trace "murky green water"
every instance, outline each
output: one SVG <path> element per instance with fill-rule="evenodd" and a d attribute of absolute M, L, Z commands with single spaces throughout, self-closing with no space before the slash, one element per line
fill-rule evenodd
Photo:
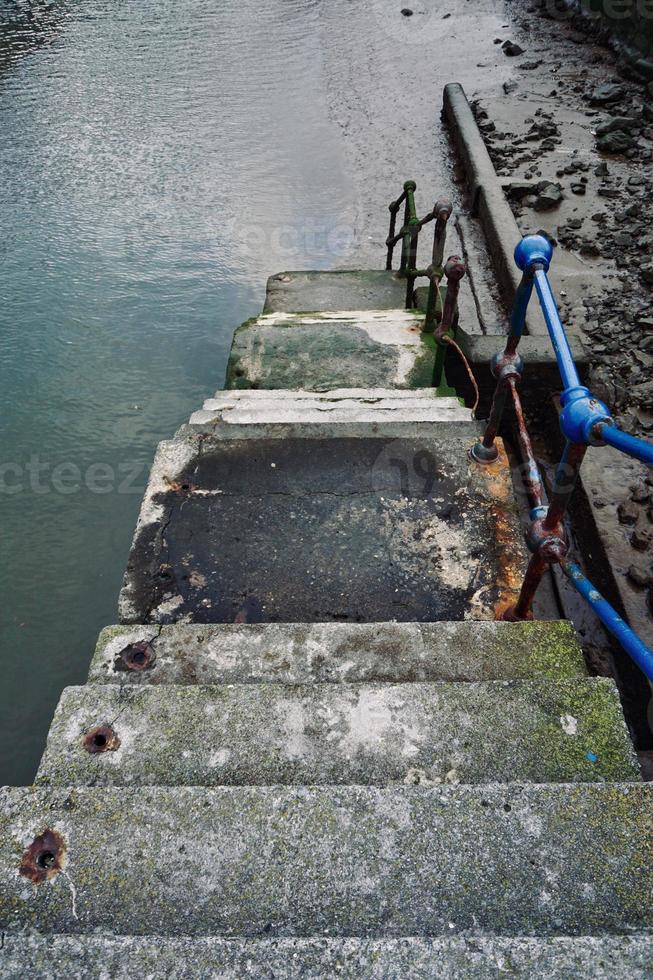
<path fill-rule="evenodd" d="M 395 3 L 350 4 L 347 0 L 221 0 L 213 4 L 195 0 L 72 0 L 49 3 L 0 0 L 0 387 L 2 548 L 0 606 L 1 677 L 0 782 L 30 781 L 59 693 L 66 684 L 83 683 L 97 632 L 116 618 L 116 600 L 145 479 L 157 440 L 168 436 L 221 384 L 233 328 L 260 308 L 266 275 L 281 269 L 381 263 L 387 202 L 408 175 L 420 179 L 425 211 L 448 179 L 447 151 L 434 137 L 442 84 L 460 75 L 461 52 L 466 51 L 473 72 L 474 44 L 482 51 L 498 22 L 497 4 L 479 3 L 471 29 L 463 0 L 448 5 L 455 15 L 442 26 L 427 3 L 408 24 Z M 445 57 L 434 58 L 430 45 L 436 27 L 450 38 Z M 408 46 L 420 35 L 417 61 Z"/>

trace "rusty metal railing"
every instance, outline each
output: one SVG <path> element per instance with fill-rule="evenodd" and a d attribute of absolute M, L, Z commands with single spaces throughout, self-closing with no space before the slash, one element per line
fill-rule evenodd
<path fill-rule="evenodd" d="M 447 225 L 453 209 L 448 200 L 438 200 L 431 211 L 422 218 L 418 218 L 415 203 L 416 182 L 409 180 L 404 183 L 402 195 L 389 205 L 390 217 L 389 233 L 386 242 L 386 271 L 392 271 L 394 250 L 401 241 L 401 254 L 398 274 L 406 279 L 405 307 L 412 310 L 415 306 L 415 282 L 418 277 L 426 277 L 429 284 L 423 333 L 432 334 L 437 347 L 434 374 L 434 386 L 438 388 L 444 383 L 444 364 L 447 347 L 453 347 L 462 359 L 475 393 L 474 411 L 478 402 L 478 391 L 473 374 L 462 351 L 455 341 L 455 327 L 460 284 L 466 272 L 465 265 L 460 256 L 452 255 L 444 262 Z M 435 223 L 430 265 L 422 269 L 417 267 L 419 235 L 423 228 L 433 220 Z M 396 231 L 397 217 L 403 204 L 404 210 L 402 227 Z M 441 283 L 446 278 L 446 294 L 442 301 Z"/>
<path fill-rule="evenodd" d="M 625 622 L 584 575 L 579 566 L 568 558 L 568 543 L 564 525 L 564 518 L 588 447 L 609 445 L 653 468 L 653 444 L 618 429 L 605 406 L 581 383 L 547 275 L 553 251 L 550 242 L 542 236 L 525 237 L 515 249 L 515 260 L 523 275 L 516 295 L 511 318 L 511 328 L 504 351 L 494 357 L 491 367 L 497 383 L 488 422 L 483 437 L 470 451 L 471 458 L 480 464 L 490 464 L 499 457 L 495 441 L 508 396 L 513 403 L 517 424 L 517 438 L 524 462 L 524 482 L 530 509 L 530 522 L 527 541 L 531 556 L 517 603 L 502 613 L 501 618 L 513 621 L 533 619 L 533 599 L 547 569 L 557 563 L 571 583 L 649 679 L 653 681 L 653 652 Z M 563 383 L 560 424 L 567 443 L 555 475 L 550 501 L 546 506 L 543 486 L 524 418 L 518 388 L 523 369 L 523 362 L 517 351 L 524 327 L 527 308 L 534 288 L 538 296 Z"/>

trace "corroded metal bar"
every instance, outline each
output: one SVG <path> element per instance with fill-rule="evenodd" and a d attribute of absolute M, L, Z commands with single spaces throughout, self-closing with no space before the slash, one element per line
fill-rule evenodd
<path fill-rule="evenodd" d="M 517 386 L 517 377 L 511 374 L 508 378 L 508 386 L 513 402 L 517 426 L 517 439 L 523 458 L 522 477 L 531 509 L 542 507 L 544 498 L 542 482 L 529 435 Z"/>
<path fill-rule="evenodd" d="M 452 213 L 452 205 L 449 201 L 439 200 L 436 204 L 433 210 L 433 214 L 436 220 L 432 253 L 432 267 L 437 268 L 442 267 L 443 261 L 446 236 L 447 223 Z"/>
<path fill-rule="evenodd" d="M 545 531 L 553 531 L 559 526 L 564 516 L 577 481 L 581 465 L 587 450 L 587 445 L 567 441 L 564 452 L 556 471 L 550 502 L 543 526 Z"/>
<path fill-rule="evenodd" d="M 513 622 L 533 619 L 533 603 L 536 592 L 548 567 L 548 562 L 536 553 L 530 559 L 518 599 L 516 604 L 505 611 L 500 618 L 505 621 Z"/>

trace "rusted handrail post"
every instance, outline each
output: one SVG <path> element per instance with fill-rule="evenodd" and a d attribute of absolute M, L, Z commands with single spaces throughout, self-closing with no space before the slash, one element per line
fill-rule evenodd
<path fill-rule="evenodd" d="M 434 368 L 434 386 L 439 388 L 443 381 L 445 359 L 448 342 L 445 338 L 453 333 L 455 317 L 461 281 L 466 272 L 465 265 L 459 256 L 455 255 L 448 258 L 443 270 L 447 281 L 447 290 L 443 306 L 441 320 L 434 332 L 434 338 L 436 342 L 436 356 Z"/>
<path fill-rule="evenodd" d="M 389 205 L 390 217 L 389 233 L 386 242 L 387 249 L 386 264 L 386 270 L 391 272 L 394 248 L 398 239 L 396 233 L 396 218 L 402 203 L 405 201 L 407 192 L 405 188 L 400 197 Z"/>
<path fill-rule="evenodd" d="M 424 328 L 424 333 L 434 333 L 436 325 L 437 305 L 440 284 L 443 274 L 443 260 L 446 235 L 447 223 L 452 212 L 452 205 L 449 201 L 439 200 L 428 218 L 436 218 L 431 264 L 426 271 L 429 281 L 429 287 Z"/>

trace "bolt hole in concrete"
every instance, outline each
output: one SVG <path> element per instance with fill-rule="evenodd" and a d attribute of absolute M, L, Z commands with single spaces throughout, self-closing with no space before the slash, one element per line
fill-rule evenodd
<path fill-rule="evenodd" d="M 86 751 L 91 754 L 96 754 L 108 751 L 115 751 L 120 745 L 120 740 L 115 730 L 109 725 L 102 725 L 88 731 L 85 735 L 83 741 L 83 745 Z"/>
<path fill-rule="evenodd" d="M 55 854 L 51 851 L 45 851 L 38 855 L 36 864 L 41 868 L 48 870 L 54 867 L 56 860 Z"/>
<path fill-rule="evenodd" d="M 266 277 L 285 269 L 382 268 L 388 204 L 406 176 L 415 177 L 424 201 L 455 195 L 446 141 L 435 130 L 405 121 L 435 118 L 444 84 L 457 77 L 470 91 L 503 81 L 501 73 L 476 69 L 506 18 L 504 4 L 456 4 L 445 22 L 438 4 L 421 4 L 408 19 L 393 0 L 354 4 L 347 0 L 219 0 L 162 0 L 123 4 L 102 0 L 17 3 L 0 0 L 3 51 L 0 96 L 0 204 L 3 222 L 0 415 L 3 421 L 3 543 L 13 562 L 0 562 L 4 615 L 0 623 L 3 675 L 0 693 L 0 783 L 30 784 L 62 686 L 83 683 L 98 631 L 115 620 L 117 597 L 147 473 L 158 441 L 169 437 L 222 383 L 234 328 L 260 311 Z"/>

